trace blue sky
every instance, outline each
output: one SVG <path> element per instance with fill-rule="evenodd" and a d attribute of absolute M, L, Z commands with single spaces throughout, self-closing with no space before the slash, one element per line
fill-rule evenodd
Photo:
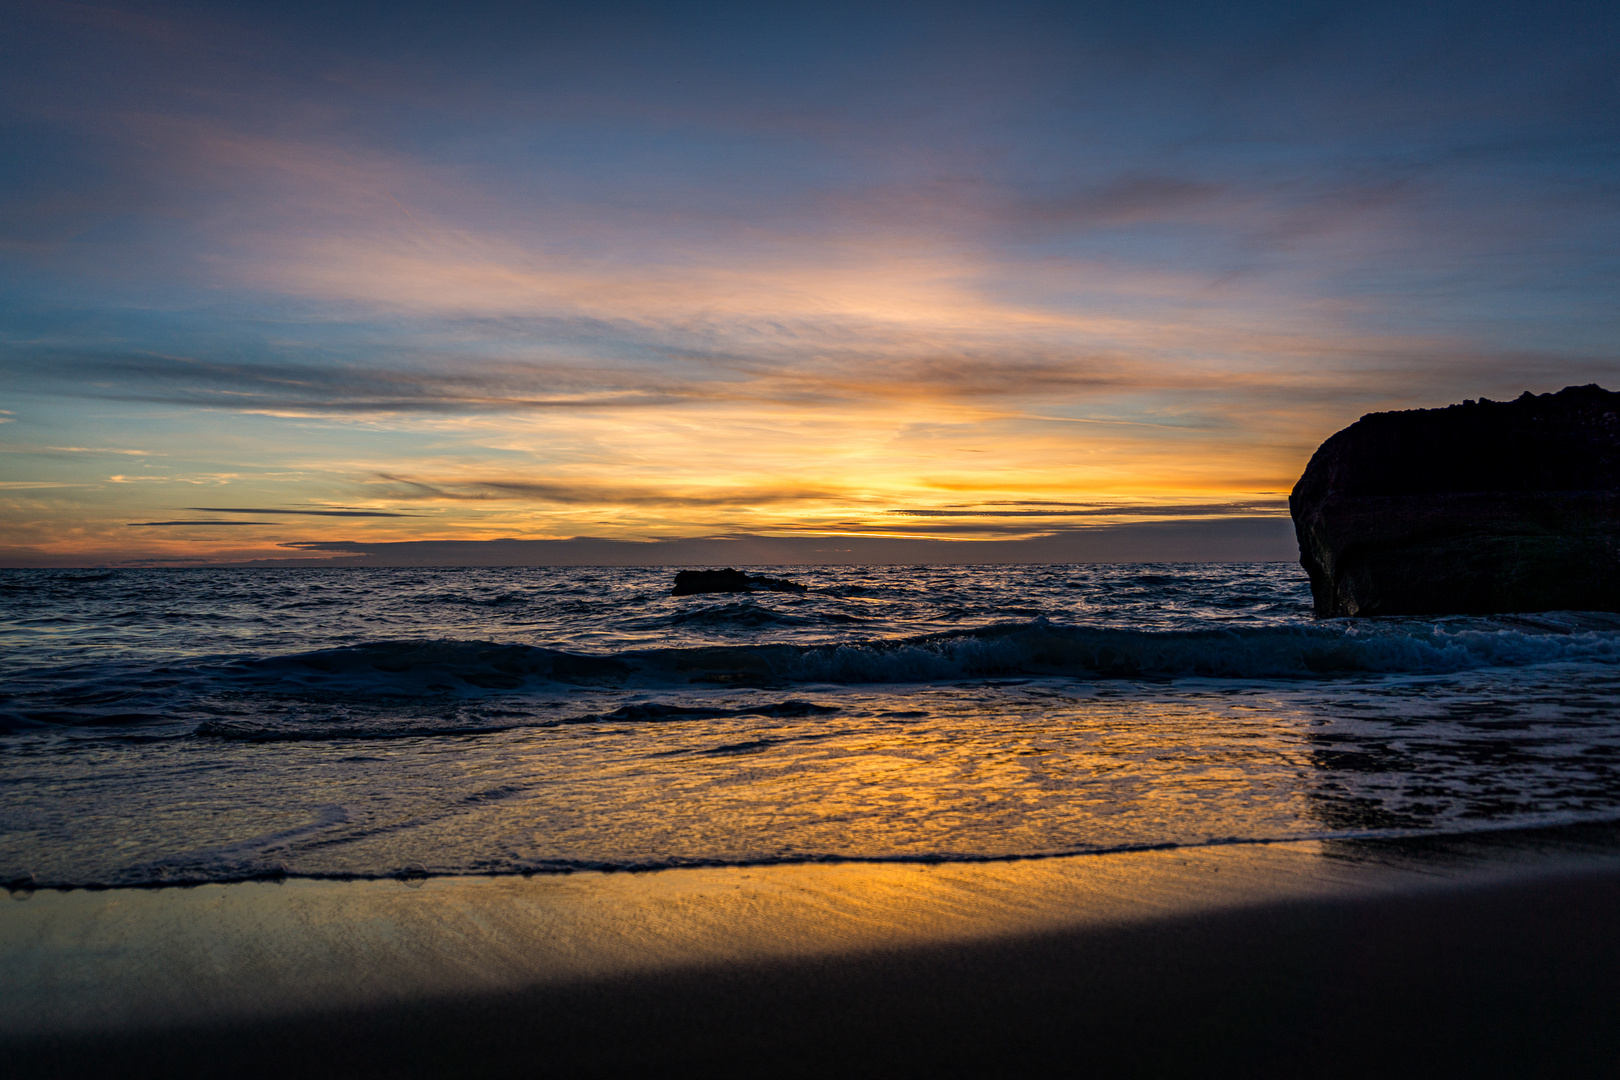
<path fill-rule="evenodd" d="M 1615 381 L 1620 362 L 1620 17 L 1612 5 L 465 5 L 17 4 L 0 29 L 0 562 L 199 562 L 274 557 L 306 543 L 582 537 L 651 540 L 719 535 L 1023 539 L 1057 531 L 1272 515 L 1317 443 L 1364 412 Z"/>

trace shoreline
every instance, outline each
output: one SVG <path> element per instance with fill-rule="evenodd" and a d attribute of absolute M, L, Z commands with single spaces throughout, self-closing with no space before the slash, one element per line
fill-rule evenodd
<path fill-rule="evenodd" d="M 1138 854 L 1192 852 L 1231 847 L 1408 843 L 1461 845 L 1503 837 L 1512 838 L 1529 835 L 1552 835 L 1571 830 L 1620 828 L 1620 813 L 1604 811 L 1587 816 L 1553 821 L 1486 825 L 1470 829 L 1375 829 L 1280 837 L 1229 837 L 1204 841 L 1130 844 L 1108 847 L 1023 854 L 850 856 L 782 857 L 732 861 L 695 860 L 653 865 L 584 863 L 483 871 L 413 869 L 391 873 L 319 873 L 287 871 L 218 878 L 183 878 L 128 882 L 38 883 L 32 874 L 0 882 L 0 886 L 14 899 L 29 899 L 36 893 L 186 890 L 207 886 L 278 885 L 294 882 L 331 883 L 401 883 L 412 887 L 433 880 L 553 879 L 583 874 L 638 875 L 706 871 L 763 871 L 788 867 L 996 865 Z"/>
<path fill-rule="evenodd" d="M 33 1075 L 64 1075 L 103 1066 L 152 1075 L 199 1075 L 216 1069 L 477 1076 L 540 1055 L 561 1070 L 599 1074 L 707 1060 L 709 1069 L 792 1071 L 782 1054 L 824 1073 L 887 1060 L 886 1072 L 950 1072 L 965 1063 L 1060 1061 L 1045 1036 L 1018 1048 L 1013 1032 L 1035 1023 L 1093 1032 L 1156 1062 L 1259 1058 L 1376 1019 L 1386 1040 L 1473 1039 L 1503 1061 L 1620 1048 L 1612 1022 L 1572 1033 L 1568 1023 L 1620 1002 L 1620 828 L 1593 826 L 1419 841 L 1307 842 L 1074 856 L 994 864 L 810 864 L 503 878 L 251 883 L 183 888 L 41 892 L 0 907 L 0 960 L 10 976 L 0 994 L 0 1052 Z M 1214 1010 L 1226 1035 L 1188 1026 L 1189 1010 Z M 235 1060 L 247 1045 L 276 1048 L 262 1063 Z M 1093 1057 L 1130 1072 L 1131 1060 L 1093 1047 Z M 1447 1032 L 1416 1018 L 1447 1011 Z"/>

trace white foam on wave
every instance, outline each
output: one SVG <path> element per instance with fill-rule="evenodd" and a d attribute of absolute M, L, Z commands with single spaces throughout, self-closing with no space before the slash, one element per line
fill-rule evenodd
<path fill-rule="evenodd" d="M 872 643 L 804 650 L 792 672 L 799 677 L 836 682 L 924 681 L 943 678 L 1011 674 L 1052 674 L 1104 676 L 1255 678 L 1304 678 L 1356 673 L 1433 673 L 1492 667 L 1568 662 L 1620 663 L 1620 633 L 1597 631 L 1561 634 L 1504 629 L 1476 630 L 1338 627 L 1260 628 L 1171 632 L 1104 630 L 1034 624 L 890 643 Z"/>
<path fill-rule="evenodd" d="M 857 641 L 834 645 L 759 644 L 640 650 L 594 655 L 489 641 L 389 641 L 232 664 L 228 677 L 283 686 L 403 694 L 514 692 L 550 684 L 659 686 L 733 682 L 913 683 L 1018 675 L 1149 678 L 1310 679 L 1357 674 L 1432 674 L 1483 668 L 1565 663 L 1620 665 L 1620 630 L 1563 631 L 1495 626 L 1402 623 L 1318 625 L 1173 631 L 1140 631 L 1060 625 L 1037 621 L 902 639 Z"/>

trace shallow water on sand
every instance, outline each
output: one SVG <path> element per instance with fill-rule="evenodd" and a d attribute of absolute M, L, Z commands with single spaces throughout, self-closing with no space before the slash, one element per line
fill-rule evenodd
<path fill-rule="evenodd" d="M 809 592 L 669 597 L 673 569 L 0 570 L 0 879 L 50 885 L 218 881 L 282 875 L 372 876 L 851 859 L 977 859 L 1254 839 L 1416 835 L 1620 818 L 1620 619 L 1572 612 L 1498 618 L 1314 620 L 1302 573 L 1291 563 L 1171 566 L 763 568 L 809 585 Z"/>

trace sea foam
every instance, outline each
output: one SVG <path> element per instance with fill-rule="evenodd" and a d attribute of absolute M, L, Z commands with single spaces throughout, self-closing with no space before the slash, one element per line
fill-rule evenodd
<path fill-rule="evenodd" d="M 547 683 L 581 686 L 656 686 L 702 683 L 908 683 L 1013 676 L 1067 676 L 1081 678 L 1140 678 L 1321 679 L 1358 673 L 1417 674 L 1560 662 L 1620 664 L 1620 630 L 1579 631 L 1402 623 L 1152 631 L 1066 626 L 1040 620 L 904 638 L 849 641 L 825 646 L 773 643 L 631 650 L 589 655 L 520 644 L 472 640 L 383 641 L 269 658 L 235 660 L 215 670 L 216 677 L 233 681 L 401 695 L 510 692 Z"/>

